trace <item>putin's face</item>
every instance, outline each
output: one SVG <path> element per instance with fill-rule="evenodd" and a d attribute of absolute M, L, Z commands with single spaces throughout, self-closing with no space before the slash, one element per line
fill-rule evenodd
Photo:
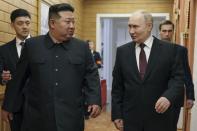
<path fill-rule="evenodd" d="M 152 28 L 152 24 L 151 22 L 147 22 L 144 18 L 145 17 L 141 14 L 136 14 L 130 17 L 128 22 L 129 32 L 131 37 L 134 42 L 138 43 L 142 43 L 150 36 Z"/>

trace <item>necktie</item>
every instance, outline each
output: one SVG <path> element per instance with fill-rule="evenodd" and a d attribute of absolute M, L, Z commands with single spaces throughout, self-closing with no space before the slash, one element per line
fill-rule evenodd
<path fill-rule="evenodd" d="M 21 49 L 20 54 L 22 53 L 24 46 L 25 42 L 22 41 L 20 44 L 21 45 Z M 19 54 L 19 56 L 20 56 L 20 55 Z"/>
<path fill-rule="evenodd" d="M 140 44 L 141 52 L 140 50 L 139 60 L 139 64 L 140 76 L 142 80 L 144 77 L 144 75 L 146 71 L 147 64 L 146 55 L 144 50 L 145 44 L 141 43 L 143 44 Z"/>
<path fill-rule="evenodd" d="M 25 43 L 22 41 L 20 44 L 22 48 L 20 49 L 22 50 L 24 46 Z"/>

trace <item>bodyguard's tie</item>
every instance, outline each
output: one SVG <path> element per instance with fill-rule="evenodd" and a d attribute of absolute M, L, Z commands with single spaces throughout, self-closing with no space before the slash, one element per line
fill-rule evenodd
<path fill-rule="evenodd" d="M 20 44 L 21 46 L 21 52 L 24 47 L 25 42 L 22 41 Z"/>
<path fill-rule="evenodd" d="M 144 48 L 146 45 L 142 43 L 141 45 L 140 43 L 141 52 L 140 50 L 139 61 L 139 65 L 140 75 L 141 79 L 143 79 L 146 71 L 147 64 L 146 55 L 144 49 Z"/>
<path fill-rule="evenodd" d="M 20 55 L 21 55 L 22 52 L 24 47 L 25 42 L 21 41 L 23 42 L 20 43 L 21 47 Z M 19 56 L 19 57 L 20 57 L 20 56 Z"/>

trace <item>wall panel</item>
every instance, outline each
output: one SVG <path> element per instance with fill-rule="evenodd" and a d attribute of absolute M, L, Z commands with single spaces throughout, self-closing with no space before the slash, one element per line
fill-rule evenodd
<path fill-rule="evenodd" d="M 146 1 L 148 0 L 86 0 L 84 1 L 83 20 L 83 38 L 86 39 L 90 39 L 96 42 L 96 14 L 100 13 L 101 14 L 107 14 L 105 13 L 112 14 L 122 14 L 127 13 L 127 14 L 139 9 L 144 9 L 150 12 L 155 13 L 172 13 L 173 5 L 173 0 L 152 0 Z"/>

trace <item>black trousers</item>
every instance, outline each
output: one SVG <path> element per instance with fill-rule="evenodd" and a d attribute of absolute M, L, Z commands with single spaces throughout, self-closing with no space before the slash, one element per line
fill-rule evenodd
<path fill-rule="evenodd" d="M 21 131 L 21 127 L 22 123 L 23 113 L 21 112 L 16 112 L 18 113 L 14 113 L 13 116 L 13 120 L 10 121 L 10 125 L 11 131 Z"/>
<path fill-rule="evenodd" d="M 176 124 L 177 125 L 179 119 L 181 107 L 174 107 L 174 112 L 175 110 L 174 117 L 174 121 Z"/>
<path fill-rule="evenodd" d="M 90 113 L 88 111 L 88 106 L 86 102 L 84 105 L 84 115 L 86 119 L 89 117 Z"/>

